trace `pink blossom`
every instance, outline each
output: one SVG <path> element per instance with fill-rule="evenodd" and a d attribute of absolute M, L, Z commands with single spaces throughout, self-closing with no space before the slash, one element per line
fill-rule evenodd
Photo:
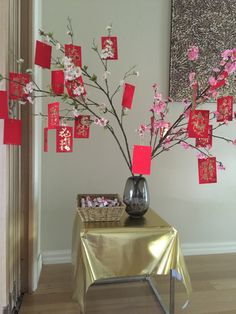
<path fill-rule="evenodd" d="M 186 118 L 188 118 L 190 114 L 190 109 L 189 109 L 187 110 L 186 110 L 184 114 Z"/>
<path fill-rule="evenodd" d="M 152 111 L 158 114 L 159 114 L 164 111 L 166 107 L 166 103 L 162 101 L 161 100 L 158 104 L 154 104 L 151 108 Z"/>
<path fill-rule="evenodd" d="M 232 62 L 234 63 L 227 63 L 225 67 L 225 70 L 229 73 L 227 74 L 231 74 L 236 71 L 236 62 Z"/>
<path fill-rule="evenodd" d="M 225 66 L 226 62 L 223 60 L 221 60 L 220 63 L 221 66 Z"/>
<path fill-rule="evenodd" d="M 223 51 L 221 55 L 224 61 L 225 59 L 227 61 L 230 56 L 231 58 L 232 52 L 233 51 L 228 49 L 224 51 L 224 53 Z"/>
<path fill-rule="evenodd" d="M 205 154 L 200 152 L 200 153 L 197 154 L 197 158 L 200 159 L 207 159 L 208 158 L 206 154 L 205 156 Z"/>
<path fill-rule="evenodd" d="M 236 139 L 231 142 L 233 143 L 231 144 L 236 145 Z"/>
<path fill-rule="evenodd" d="M 187 54 L 188 58 L 190 61 L 194 61 L 198 59 L 199 55 L 199 48 L 197 46 L 193 45 L 194 46 L 191 46 L 188 50 Z"/>
<path fill-rule="evenodd" d="M 212 72 L 220 72 L 220 69 L 216 67 L 216 68 L 211 69 L 214 71 Z"/>
<path fill-rule="evenodd" d="M 217 165 L 217 169 L 220 170 L 225 170 L 226 169 L 222 163 L 221 162 Z"/>
<path fill-rule="evenodd" d="M 216 77 L 211 76 L 208 80 L 209 85 L 212 86 L 216 85 L 217 81 L 215 78 Z"/>
<path fill-rule="evenodd" d="M 103 126 L 104 127 L 108 124 L 108 120 L 104 118 L 98 119 L 100 118 L 95 117 L 94 122 L 96 125 Z"/>
<path fill-rule="evenodd" d="M 232 52 L 231 60 L 234 61 L 236 60 L 236 48 L 234 48 Z"/>
<path fill-rule="evenodd" d="M 180 143 L 180 144 L 182 148 L 186 150 L 190 148 L 190 145 L 187 143 L 183 141 Z"/>
<path fill-rule="evenodd" d="M 139 128 L 138 127 L 138 131 L 139 135 L 143 135 L 147 130 L 149 130 L 148 126 L 145 124 L 141 124 Z"/>
<path fill-rule="evenodd" d="M 155 93 L 154 99 L 155 99 L 159 101 L 163 100 L 162 99 L 162 94 L 160 93 Z"/>
<path fill-rule="evenodd" d="M 189 75 L 189 81 L 191 82 L 195 79 L 196 75 L 196 73 L 194 72 L 190 72 Z"/>

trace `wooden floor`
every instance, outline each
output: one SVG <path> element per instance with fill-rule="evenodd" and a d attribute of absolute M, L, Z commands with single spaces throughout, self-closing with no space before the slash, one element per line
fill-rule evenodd
<path fill-rule="evenodd" d="M 180 309 L 186 299 L 186 295 L 181 284 L 177 284 L 176 289 L 176 314 L 236 314 L 236 254 L 194 256 L 185 258 L 189 271 L 193 287 L 193 292 L 191 296 L 189 306 L 185 309 Z M 137 282 L 137 283 L 105 285 L 99 286 L 92 286 L 89 290 L 87 297 L 87 309 L 86 314 L 157 314 L 162 313 L 151 291 L 145 282 Z M 52 265 L 44 266 L 41 277 L 38 290 L 33 294 L 24 296 L 23 303 L 20 310 L 20 314 L 79 314 L 80 312 L 76 303 L 71 300 L 72 288 L 72 267 L 68 264 L 61 265 Z M 168 278 L 164 276 L 158 280 L 158 286 L 163 297 L 163 301 L 167 302 L 168 296 Z"/>

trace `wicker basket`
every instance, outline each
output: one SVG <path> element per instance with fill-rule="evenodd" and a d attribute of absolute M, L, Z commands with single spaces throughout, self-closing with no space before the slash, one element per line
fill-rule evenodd
<path fill-rule="evenodd" d="M 77 209 L 82 221 L 84 222 L 99 221 L 119 221 L 126 207 L 121 198 L 118 194 L 79 194 L 77 197 Z M 81 207 L 81 199 L 86 197 L 88 195 L 93 198 L 100 197 L 104 196 L 105 198 L 112 199 L 117 199 L 119 203 L 119 206 L 111 207 Z"/>

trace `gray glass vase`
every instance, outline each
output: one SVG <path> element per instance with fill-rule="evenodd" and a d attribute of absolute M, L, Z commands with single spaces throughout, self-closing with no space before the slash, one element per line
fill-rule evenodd
<path fill-rule="evenodd" d="M 126 205 L 126 211 L 130 217 L 135 218 L 139 218 L 143 216 L 147 211 L 149 207 L 150 202 L 150 198 L 149 193 L 147 182 L 145 178 L 141 176 L 132 176 L 127 179 L 124 191 L 123 200 Z"/>

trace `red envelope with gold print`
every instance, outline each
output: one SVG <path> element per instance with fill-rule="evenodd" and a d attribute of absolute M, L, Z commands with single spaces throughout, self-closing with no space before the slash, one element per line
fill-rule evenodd
<path fill-rule="evenodd" d="M 46 43 L 36 40 L 35 59 L 35 64 L 41 66 L 42 68 L 46 68 L 50 69 L 51 67 L 51 63 L 52 47 Z"/>
<path fill-rule="evenodd" d="M 117 37 L 107 36 L 108 37 L 103 36 L 101 39 L 102 51 L 102 58 L 108 60 L 117 60 L 118 58 L 118 50 L 117 41 Z"/>
<path fill-rule="evenodd" d="M 82 57 L 81 48 L 82 47 L 71 44 L 65 44 L 65 56 L 70 57 L 72 61 L 75 66 L 82 67 Z"/>
<path fill-rule="evenodd" d="M 76 79 L 77 80 L 70 81 L 66 81 L 66 86 L 69 97 L 76 97 L 81 96 L 76 94 L 77 88 L 79 88 L 79 91 L 83 96 L 86 95 L 86 90 L 85 90 L 83 81 L 82 76 L 81 76 Z"/>
<path fill-rule="evenodd" d="M 48 104 L 48 129 L 54 129 L 58 127 L 59 127 L 60 122 L 59 111 L 59 102 L 55 102 L 55 103 Z"/>
<path fill-rule="evenodd" d="M 62 126 L 60 127 L 58 127 L 56 131 L 56 152 L 66 152 L 64 153 L 72 152 L 73 150 L 73 129 L 72 127 Z"/>
<path fill-rule="evenodd" d="M 30 80 L 30 76 L 28 74 L 12 73 L 13 72 L 9 73 L 9 98 L 13 100 L 17 100 L 24 99 L 27 95 L 24 91 L 24 87 L 28 84 Z"/>
<path fill-rule="evenodd" d="M 151 163 L 151 159 L 152 147 L 150 146 L 148 146 L 134 145 L 133 151 L 132 168 L 132 172 L 135 174 L 144 174 L 149 175 L 150 173 Z"/>
<path fill-rule="evenodd" d="M 217 118 L 217 122 L 222 122 L 226 120 L 228 121 L 232 121 L 233 115 L 233 107 L 234 97 L 232 96 L 226 96 L 217 99 L 217 113 L 218 111 Z"/>
<path fill-rule="evenodd" d="M 75 117 L 74 128 L 74 138 L 89 138 L 90 130 L 90 116 L 88 115 L 81 115 L 76 118 Z"/>
<path fill-rule="evenodd" d="M 188 125 L 188 134 L 189 138 L 208 138 L 209 120 L 209 110 L 190 110 L 189 120 Z"/>
<path fill-rule="evenodd" d="M 0 119 L 7 119 L 8 117 L 8 92 L 6 91 L 0 91 Z"/>
<path fill-rule="evenodd" d="M 198 168 L 199 180 L 199 184 L 214 183 L 218 182 L 217 181 L 216 159 L 215 157 L 208 157 L 210 158 L 202 159 L 198 159 Z"/>
<path fill-rule="evenodd" d="M 57 95 L 62 95 L 64 92 L 64 71 L 62 70 L 53 70 L 51 73 L 51 83 L 52 91 Z"/>
<path fill-rule="evenodd" d="M 4 144 L 21 145 L 22 137 L 22 122 L 21 120 L 13 119 L 5 119 L 4 122 L 4 129 L 3 142 Z"/>
<path fill-rule="evenodd" d="M 212 125 L 209 125 L 208 133 L 208 137 L 206 138 L 196 138 L 196 147 L 212 147 Z"/>
<path fill-rule="evenodd" d="M 135 86 L 131 85 L 132 84 L 125 83 L 123 95 L 122 102 L 122 106 L 127 108 L 131 109 L 132 105 L 133 98 L 135 89 Z"/>

